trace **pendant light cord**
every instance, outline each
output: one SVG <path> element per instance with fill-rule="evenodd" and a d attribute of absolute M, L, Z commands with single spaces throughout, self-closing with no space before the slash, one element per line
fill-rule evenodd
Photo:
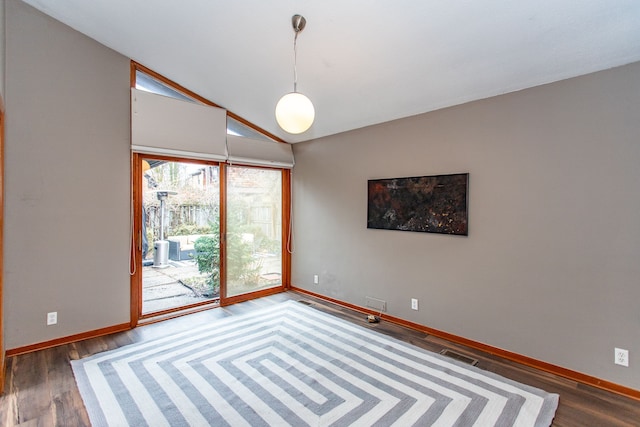
<path fill-rule="evenodd" d="M 297 92 L 297 39 L 299 32 L 300 31 L 295 31 L 294 41 L 293 45 L 294 57 L 294 92 Z"/>

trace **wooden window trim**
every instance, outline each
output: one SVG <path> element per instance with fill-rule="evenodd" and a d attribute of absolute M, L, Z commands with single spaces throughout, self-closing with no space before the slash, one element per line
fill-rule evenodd
<path fill-rule="evenodd" d="M 282 286 L 227 298 L 223 297 L 226 293 L 226 280 L 224 264 L 226 253 L 226 209 L 222 208 L 227 204 L 226 173 L 227 163 L 198 160 L 176 157 L 131 153 L 131 199 L 133 204 L 132 213 L 133 229 L 131 247 L 130 325 L 133 329 L 143 320 L 148 320 L 158 316 L 164 316 L 173 314 L 182 315 L 188 309 L 198 310 L 213 303 L 205 302 L 156 313 L 142 314 L 142 294 L 141 287 L 142 279 L 141 240 L 142 179 L 141 158 L 163 159 L 170 161 L 186 161 L 207 164 L 217 164 L 220 169 L 220 222 L 221 244 L 220 253 L 222 266 L 221 271 L 220 306 L 228 305 L 284 291 L 291 288 L 290 278 L 291 274 L 291 254 L 289 250 L 289 237 L 291 205 L 291 170 L 287 169 L 248 165 L 241 166 L 279 170 L 282 174 Z M 136 72 L 140 71 L 188 97 L 208 106 L 223 108 L 142 65 L 131 60 L 130 75 L 130 84 L 133 89 L 136 84 Z M 282 139 L 254 125 L 243 118 L 227 110 L 227 116 L 232 118 L 273 140 L 281 143 L 285 143 Z"/>
<path fill-rule="evenodd" d="M 131 61 L 131 88 L 135 87 L 135 75 L 137 70 L 152 77 L 162 83 L 176 90 L 186 96 L 196 101 L 209 106 L 225 109 L 226 108 L 208 100 L 189 90 L 175 82 L 140 64 L 134 61 Z M 275 141 L 285 143 L 285 141 L 280 138 L 261 128 L 248 121 L 242 117 L 228 110 L 227 110 L 227 116 L 232 118 L 246 126 L 258 132 Z"/>

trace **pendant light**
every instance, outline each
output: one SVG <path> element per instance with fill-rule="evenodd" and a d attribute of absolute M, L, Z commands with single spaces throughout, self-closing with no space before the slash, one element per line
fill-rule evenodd
<path fill-rule="evenodd" d="M 294 90 L 281 98 L 276 105 L 275 113 L 277 122 L 282 129 L 291 134 L 299 134 L 308 130 L 313 123 L 315 115 L 315 111 L 312 103 L 309 98 L 297 91 L 297 40 L 298 34 L 306 27 L 306 20 L 303 16 L 295 14 L 292 18 L 292 25 L 295 33 L 293 47 L 294 45 Z"/>

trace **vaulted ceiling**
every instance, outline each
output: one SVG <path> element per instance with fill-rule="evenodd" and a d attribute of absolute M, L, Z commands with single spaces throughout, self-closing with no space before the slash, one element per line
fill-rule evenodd
<path fill-rule="evenodd" d="M 151 0 L 24 0 L 41 11 L 239 115 L 290 143 L 308 140 L 602 70 L 640 60 L 640 0 L 320 0 Z M 307 26 L 298 38 L 298 90 L 310 97 L 316 108 L 316 121 L 309 131 L 294 137 L 279 129 L 273 111 L 279 98 L 293 89 L 293 31 L 290 18 L 297 13 L 307 18 Z"/>

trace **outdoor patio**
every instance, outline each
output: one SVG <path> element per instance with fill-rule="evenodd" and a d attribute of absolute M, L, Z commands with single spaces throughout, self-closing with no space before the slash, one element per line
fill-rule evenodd
<path fill-rule="evenodd" d="M 143 313 L 149 313 L 205 301 L 212 301 L 219 298 L 217 290 L 213 295 L 210 288 L 204 285 L 207 274 L 200 274 L 194 260 L 175 261 L 169 260 L 167 268 L 157 268 L 150 266 L 143 267 Z"/>
<path fill-rule="evenodd" d="M 143 266 L 143 314 L 151 313 L 206 301 L 214 301 L 219 299 L 219 289 L 212 290 L 206 281 L 208 274 L 199 272 L 196 262 L 191 259 L 178 261 L 169 259 L 166 267 L 162 268 Z M 235 285 L 233 289 L 237 293 L 250 292 L 260 288 L 266 288 L 280 285 L 282 278 L 280 272 L 280 258 L 270 254 L 256 254 L 260 268 L 259 284 Z"/>

